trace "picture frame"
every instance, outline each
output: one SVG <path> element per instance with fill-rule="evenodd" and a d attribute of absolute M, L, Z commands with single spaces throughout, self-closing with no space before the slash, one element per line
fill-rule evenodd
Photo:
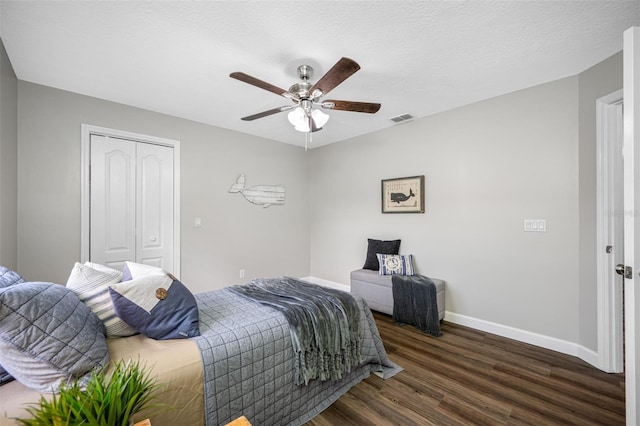
<path fill-rule="evenodd" d="M 382 213 L 425 213 L 425 207 L 424 189 L 425 181 L 425 175 L 415 176 L 381 180 L 381 197 L 382 205 L 381 207 Z"/>

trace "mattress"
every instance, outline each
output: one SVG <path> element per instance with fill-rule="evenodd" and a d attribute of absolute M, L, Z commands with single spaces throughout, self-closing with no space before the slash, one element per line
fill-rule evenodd
<path fill-rule="evenodd" d="M 202 359 L 196 343 L 188 339 L 168 340 L 155 340 L 139 335 L 123 338 L 107 339 L 111 359 L 141 359 L 151 370 L 151 375 L 157 377 L 159 382 L 165 384 L 155 402 L 167 403 L 176 408 L 150 417 L 148 413 L 141 413 L 136 416 L 135 421 L 149 417 L 153 426 L 171 426 L 184 425 L 197 426 L 205 424 L 204 416 Z M 29 416 L 24 409 L 26 404 L 36 404 L 42 395 L 37 391 L 28 388 L 16 380 L 0 387 L 0 426 L 6 426 L 19 424 L 12 418 Z M 50 398 L 51 394 L 43 396 Z"/>
<path fill-rule="evenodd" d="M 208 426 L 222 425 L 244 414 L 252 424 L 261 426 L 280 425 L 301 425 L 318 414 L 355 385 L 373 373 L 387 379 L 402 370 L 388 359 L 373 316 L 361 297 L 354 296 L 360 310 L 362 363 L 338 380 L 312 380 L 306 385 L 294 385 L 294 355 L 290 328 L 284 315 L 278 311 L 236 293 L 228 288 L 197 294 L 196 298 L 200 311 L 200 336 L 194 339 L 198 344 L 202 352 L 205 376 L 205 407 Z"/>
<path fill-rule="evenodd" d="M 224 424 L 244 414 L 254 425 L 300 425 L 311 419 L 372 372 L 386 379 L 403 370 L 388 359 L 373 317 L 362 298 L 355 296 L 361 315 L 362 363 L 338 380 L 313 380 L 307 385 L 294 385 L 294 355 L 289 326 L 283 314 L 244 297 L 227 288 L 195 295 L 200 315 L 200 336 L 193 339 L 155 340 L 140 335 L 108 340 L 110 359 L 141 359 L 164 386 L 158 399 L 152 402 L 167 404 L 176 408 L 159 414 L 139 413 L 134 420 L 150 418 L 153 426 L 204 425 L 211 426 Z M 18 424 L 10 418 L 27 416 L 23 404 L 38 403 L 41 394 L 15 381 L 0 387 L 0 426 Z"/>

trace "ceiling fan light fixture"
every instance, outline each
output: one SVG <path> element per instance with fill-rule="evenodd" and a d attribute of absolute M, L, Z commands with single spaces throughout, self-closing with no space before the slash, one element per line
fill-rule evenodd
<path fill-rule="evenodd" d="M 310 132 L 310 127 L 309 118 L 306 112 L 302 107 L 298 106 L 293 111 L 289 112 L 288 117 L 289 122 L 294 126 L 295 130 L 302 132 Z"/>
<path fill-rule="evenodd" d="M 315 123 L 316 127 L 321 128 L 328 122 L 330 116 L 315 108 L 311 114 L 311 116 Z"/>
<path fill-rule="evenodd" d="M 296 126 L 300 123 L 305 121 L 306 115 L 305 111 L 299 106 L 295 108 L 295 109 L 288 113 L 288 119 L 290 123 L 294 126 Z"/>
<path fill-rule="evenodd" d="M 294 126 L 295 130 L 302 132 L 311 132 L 310 119 L 314 121 L 315 128 L 321 128 L 329 121 L 329 116 L 321 111 L 313 108 L 309 116 L 303 107 L 296 107 L 294 110 L 288 113 L 288 121 Z"/>
<path fill-rule="evenodd" d="M 306 133 L 310 132 L 311 128 L 310 128 L 308 120 L 304 120 L 302 121 L 294 127 L 295 130 Z"/>

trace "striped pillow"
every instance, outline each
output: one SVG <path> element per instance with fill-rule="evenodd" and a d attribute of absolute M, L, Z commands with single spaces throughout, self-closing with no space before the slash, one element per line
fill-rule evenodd
<path fill-rule="evenodd" d="M 102 265 L 93 264 L 87 261 L 84 265 L 76 262 L 74 267 L 70 274 L 66 286 L 75 293 L 85 305 L 101 319 L 105 326 L 107 337 L 123 337 L 137 334 L 136 330 L 131 327 L 115 315 L 109 292 L 109 286 L 116 283 L 120 282 L 122 276 L 121 272 Z"/>
<path fill-rule="evenodd" d="M 377 254 L 378 261 L 380 266 L 379 271 L 379 275 L 414 275 L 414 272 L 412 262 L 412 255 L 399 255 Z"/>

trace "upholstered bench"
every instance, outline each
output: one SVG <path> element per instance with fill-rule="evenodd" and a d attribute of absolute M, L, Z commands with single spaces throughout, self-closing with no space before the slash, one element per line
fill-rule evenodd
<path fill-rule="evenodd" d="M 359 295 L 363 297 L 371 309 L 391 315 L 393 314 L 392 275 L 379 275 L 378 271 L 366 269 L 360 269 L 351 272 L 351 292 Z M 438 313 L 440 321 L 444 318 L 445 312 L 445 281 L 439 279 L 431 278 L 436 286 Z"/>

